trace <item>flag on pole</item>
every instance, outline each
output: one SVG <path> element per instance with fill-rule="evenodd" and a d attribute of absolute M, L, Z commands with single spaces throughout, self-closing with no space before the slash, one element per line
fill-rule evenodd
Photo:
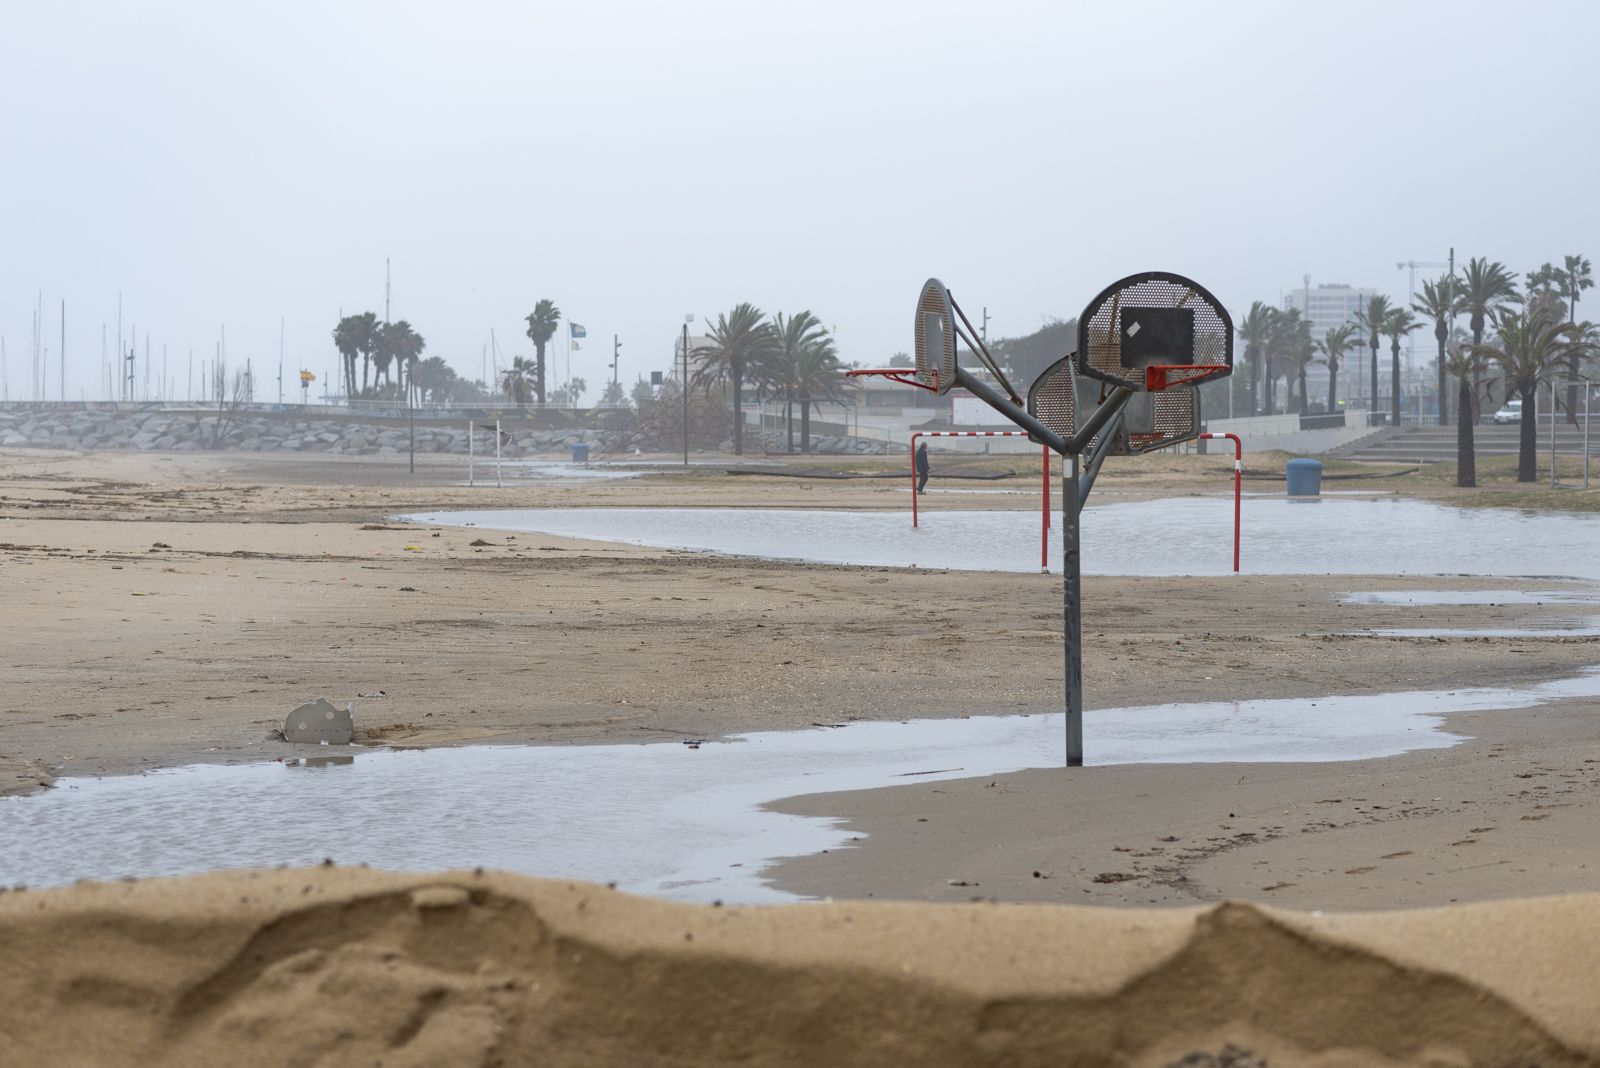
<path fill-rule="evenodd" d="M 586 337 L 586 328 L 582 325 L 575 322 L 569 322 L 570 339 L 580 339 Z"/>

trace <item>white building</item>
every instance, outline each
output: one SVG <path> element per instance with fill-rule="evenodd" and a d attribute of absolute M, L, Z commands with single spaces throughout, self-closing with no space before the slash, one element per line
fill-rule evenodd
<path fill-rule="evenodd" d="M 1296 309 L 1310 322 L 1313 340 L 1320 342 L 1329 330 L 1354 321 L 1356 315 L 1378 291 L 1375 287 L 1354 287 L 1339 283 L 1325 283 L 1311 286 L 1308 278 L 1304 285 L 1288 292 L 1284 299 L 1284 310 Z M 1360 346 L 1346 352 L 1340 371 L 1339 395 L 1341 400 L 1366 397 L 1369 387 L 1367 374 L 1356 373 L 1369 366 L 1370 356 L 1366 335 L 1362 335 Z M 1326 364 L 1312 364 L 1307 373 L 1307 388 L 1313 405 L 1326 404 L 1328 373 Z"/>

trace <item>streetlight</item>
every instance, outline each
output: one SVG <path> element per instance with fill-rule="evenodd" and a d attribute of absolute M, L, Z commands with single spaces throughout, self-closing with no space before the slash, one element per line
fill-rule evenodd
<path fill-rule="evenodd" d="M 688 325 L 694 321 L 693 313 L 685 315 L 682 331 L 683 377 L 682 384 L 683 432 L 683 465 L 688 466 L 689 438 L 689 404 L 688 400 L 689 382 L 689 362 Z"/>

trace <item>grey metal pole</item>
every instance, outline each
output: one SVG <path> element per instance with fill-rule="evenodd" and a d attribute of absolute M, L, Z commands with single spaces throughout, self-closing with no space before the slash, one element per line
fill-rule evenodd
<path fill-rule="evenodd" d="M 1590 421 L 1590 408 L 1593 390 L 1593 382 L 1586 380 L 1585 385 L 1584 455 L 1583 486 L 1585 490 L 1589 489 Z"/>
<path fill-rule="evenodd" d="M 999 393 L 964 369 L 958 366 L 956 370 L 956 383 L 984 401 L 1011 421 L 1031 434 L 1035 440 L 1050 447 L 1053 451 L 1064 455 L 1071 451 L 1068 442 L 1029 413 L 1013 405 Z M 1094 418 L 1100 417 L 1098 412 Z"/>
<path fill-rule="evenodd" d="M 1557 391 L 1556 376 L 1552 373 L 1551 382 L 1550 427 L 1551 440 L 1550 445 L 1550 480 L 1551 488 L 1555 489 L 1557 485 L 1556 472 L 1556 461 L 1557 457 L 1556 446 L 1556 421 Z"/>
<path fill-rule="evenodd" d="M 475 424 L 473 420 L 469 419 L 467 423 L 467 437 L 469 460 L 469 487 L 475 486 L 474 471 L 474 438 Z"/>
<path fill-rule="evenodd" d="M 496 485 L 497 489 L 502 486 L 501 473 L 501 420 L 497 418 L 495 424 L 495 463 Z"/>
<path fill-rule="evenodd" d="M 1083 698 L 1082 683 L 1079 501 L 1078 497 L 1079 457 L 1073 453 L 1068 464 L 1063 466 L 1062 487 L 1065 678 L 1065 741 L 1066 763 L 1068 767 L 1082 766 L 1083 760 Z"/>
<path fill-rule="evenodd" d="M 683 424 L 683 465 L 688 466 L 689 440 L 689 403 L 688 399 L 689 381 L 688 325 L 686 320 L 682 329 L 683 378 L 681 384 Z"/>

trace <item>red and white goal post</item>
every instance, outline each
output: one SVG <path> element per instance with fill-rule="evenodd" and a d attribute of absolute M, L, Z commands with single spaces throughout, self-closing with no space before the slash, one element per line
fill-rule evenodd
<path fill-rule="evenodd" d="M 913 527 L 919 526 L 916 455 L 917 439 L 925 437 L 989 438 L 994 437 L 1029 437 L 1024 431 L 918 431 L 911 434 L 911 480 Z M 1042 446 L 1041 571 L 1049 571 L 1049 564 L 1050 494 L 1051 477 L 1050 472 L 1051 452 L 1048 446 Z"/>
<path fill-rule="evenodd" d="M 1235 449 L 1234 474 L 1234 487 L 1235 491 L 1233 555 L 1233 571 L 1237 574 L 1240 570 L 1241 519 L 1242 487 L 1242 439 L 1235 433 L 1215 433 L 1207 432 L 1199 435 L 1197 440 L 1218 439 L 1230 439 Z"/>

